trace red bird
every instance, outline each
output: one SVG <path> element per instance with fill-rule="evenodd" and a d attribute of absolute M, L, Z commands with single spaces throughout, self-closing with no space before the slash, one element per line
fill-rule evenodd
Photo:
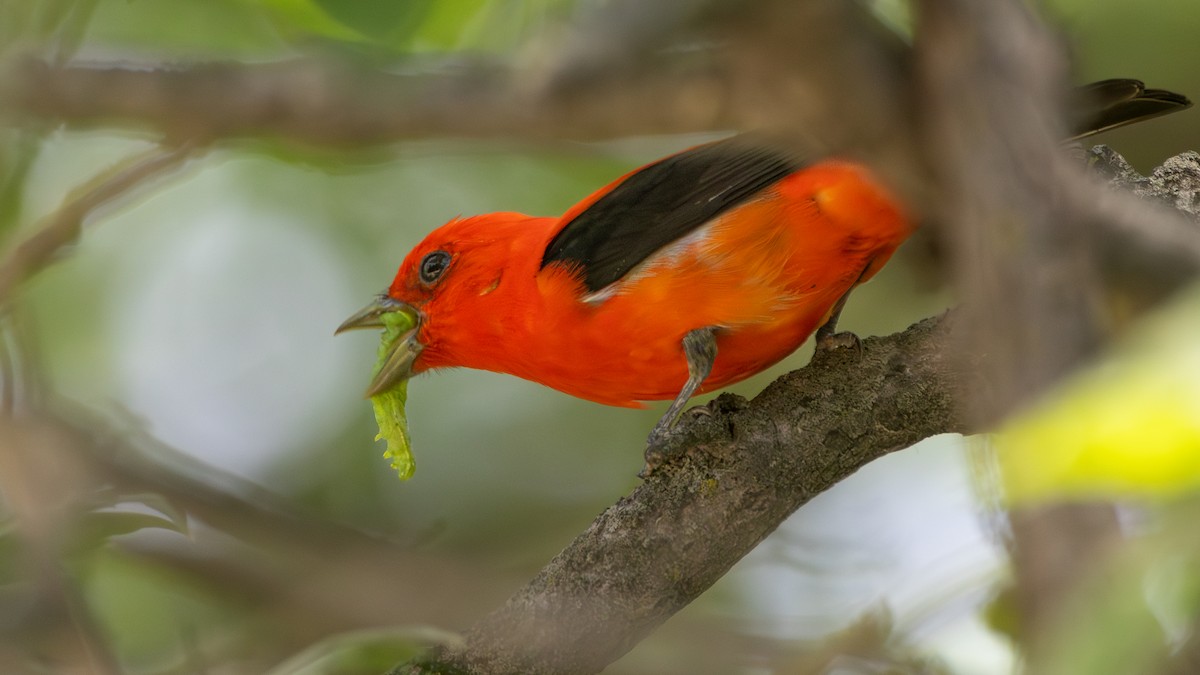
<path fill-rule="evenodd" d="M 394 363 L 380 372 L 369 393 L 386 390 L 402 378 L 434 368 L 467 367 L 512 374 L 602 404 L 635 407 L 643 400 L 676 399 L 654 432 L 662 435 L 691 396 L 736 382 L 767 368 L 798 348 L 818 327 L 821 338 L 831 336 L 847 292 L 876 273 L 913 229 L 894 198 L 861 167 L 840 160 L 801 165 L 774 150 L 736 138 L 692 148 L 631 172 L 589 196 L 560 218 L 494 213 L 452 221 L 432 232 L 408 255 L 385 295 L 342 327 L 375 326 L 382 311 L 414 311 L 419 318 L 418 329 L 397 347 Z"/>
<path fill-rule="evenodd" d="M 689 149 L 635 170 L 592 194 L 559 218 L 495 213 L 454 220 L 433 231 L 408 254 L 387 292 L 340 328 L 379 327 L 381 313 L 407 310 L 418 317 L 417 328 L 398 342 L 368 392 L 383 392 L 413 374 L 436 368 L 467 367 L 512 374 L 602 404 L 633 407 L 643 400 L 675 399 L 649 437 L 652 446 L 665 435 L 691 396 L 726 386 L 759 372 L 791 353 L 816 331 L 820 346 L 842 343 L 835 331 L 838 315 L 852 289 L 875 275 L 913 230 L 913 218 L 865 168 L 839 159 L 805 163 L 744 136 Z M 1094 128 L 1113 125 L 1113 114 L 1088 123 Z M 1138 83 L 1135 99 L 1145 102 L 1147 92 Z M 1137 120 L 1149 116 L 1144 108 L 1137 108 Z"/>

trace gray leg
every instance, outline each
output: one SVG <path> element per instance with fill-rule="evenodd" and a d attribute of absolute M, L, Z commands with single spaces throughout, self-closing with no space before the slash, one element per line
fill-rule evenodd
<path fill-rule="evenodd" d="M 674 425 L 689 400 L 710 373 L 717 354 L 717 348 L 715 336 L 716 327 L 706 327 L 689 331 L 682 340 L 683 349 L 687 361 L 689 376 L 687 381 L 664 415 L 659 420 L 649 435 L 648 446 L 653 446 L 660 442 Z"/>
<path fill-rule="evenodd" d="M 816 350 L 826 351 L 844 347 L 851 347 L 857 351 L 861 350 L 861 341 L 853 332 L 845 331 L 840 333 L 836 332 L 837 322 L 853 287 L 836 302 L 827 322 L 815 331 Z"/>
<path fill-rule="evenodd" d="M 853 332 L 845 331 L 840 333 L 836 331 L 837 322 L 850 294 L 857 286 L 871 265 L 869 261 L 856 282 L 836 302 L 826 323 L 819 327 L 815 332 L 816 350 L 821 351 L 828 351 L 839 348 L 849 347 L 860 353 L 862 349 L 861 340 Z"/>

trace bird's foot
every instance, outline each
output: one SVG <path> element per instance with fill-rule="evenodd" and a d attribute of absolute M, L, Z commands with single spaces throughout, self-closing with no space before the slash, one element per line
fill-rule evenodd
<path fill-rule="evenodd" d="M 651 475 L 663 464 L 673 458 L 686 454 L 692 445 L 686 441 L 691 437 L 686 431 L 700 420 L 735 411 L 743 408 L 748 404 L 744 398 L 728 393 L 724 393 L 705 404 L 688 409 L 675 421 L 668 421 L 665 417 L 658 422 L 648 437 L 644 455 L 645 464 L 638 476 L 644 479 Z"/>
<path fill-rule="evenodd" d="M 822 334 L 818 334 L 815 345 L 816 350 L 822 352 L 831 352 L 840 349 L 850 348 L 857 356 L 861 356 L 863 351 L 862 341 L 855 333 L 848 331 L 841 332 L 831 332 Z"/>
<path fill-rule="evenodd" d="M 675 436 L 686 424 L 680 425 L 674 421 L 669 422 L 664 418 L 657 423 L 647 438 L 644 454 L 644 465 L 637 476 L 644 479 L 649 476 L 668 459 L 679 454 L 682 446 L 671 442 Z M 704 407 L 698 407 L 687 410 L 680 416 L 680 420 L 685 418 L 694 419 L 695 411 Z"/>

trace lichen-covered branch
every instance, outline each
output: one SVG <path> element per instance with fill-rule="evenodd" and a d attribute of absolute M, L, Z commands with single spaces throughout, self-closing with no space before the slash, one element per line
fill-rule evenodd
<path fill-rule="evenodd" d="M 982 356 L 962 358 L 962 316 L 952 313 L 919 323 L 900 334 L 865 340 L 862 358 L 846 351 L 818 355 L 813 363 L 776 381 L 749 403 L 728 395 L 716 399 L 712 416 L 691 416 L 685 433 L 675 442 L 687 451 L 609 509 L 508 602 L 469 630 L 465 647 L 459 651 L 439 650 L 422 662 L 396 668 L 394 675 L 461 672 L 482 675 L 518 673 L 595 673 L 620 656 L 670 616 L 696 598 L 800 506 L 876 458 L 938 433 L 971 431 L 967 405 L 983 383 Z M 1170 177 L 1156 170 L 1153 190 L 1115 154 L 1100 147 L 1093 152 L 1095 166 L 1120 190 L 1140 186 L 1152 200 L 1178 199 L 1189 203 L 1200 178 L 1200 158 L 1191 152 L 1169 160 Z"/>
<path fill-rule="evenodd" d="M 619 657 L 665 620 L 700 595 L 800 506 L 874 459 L 935 434 L 966 430 L 959 407 L 971 379 L 949 355 L 954 321 L 951 314 L 922 322 L 899 334 L 866 340 L 861 357 L 849 350 L 819 355 L 810 365 L 775 382 L 749 403 L 728 394 L 715 400 L 710 415 L 691 415 L 678 443 L 688 451 L 657 470 L 647 481 L 603 513 L 594 523 L 502 607 L 468 631 L 464 650 L 440 653 L 424 663 L 405 666 L 396 673 L 464 672 L 477 673 L 593 673 Z"/>

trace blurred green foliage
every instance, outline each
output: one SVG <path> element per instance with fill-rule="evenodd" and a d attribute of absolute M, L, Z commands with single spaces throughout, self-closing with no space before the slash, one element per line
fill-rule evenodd
<path fill-rule="evenodd" d="M 1200 344 L 1178 337 L 1200 333 L 1199 289 L 1191 288 L 1139 324 L 1137 332 L 1115 347 L 1105 363 L 1068 380 L 1043 401 L 1008 422 L 995 439 L 1007 498 L 1011 503 L 1026 504 L 1070 498 L 1081 499 L 1174 498 L 1200 490 Z"/>
<path fill-rule="evenodd" d="M 494 605 L 635 482 L 641 441 L 661 411 L 602 408 L 511 378 L 480 372 L 438 373 L 413 382 L 409 412 L 422 470 L 415 480 L 399 485 L 380 458 L 368 404 L 361 399 L 376 336 L 330 338 L 339 321 L 386 285 L 404 253 L 429 230 L 455 216 L 501 209 L 553 215 L 632 167 L 703 139 L 658 138 L 610 144 L 426 141 L 340 154 L 262 142 L 219 145 L 178 177 L 104 217 L 69 254 L 27 285 L 9 315 L 6 341 L 43 405 L 72 399 L 115 421 L 116 437 L 148 435 L 268 488 L 303 516 L 378 534 L 401 550 L 465 563 L 491 590 L 463 599 L 446 629 L 458 630 Z M 1007 672 L 1013 654 L 955 606 L 991 593 L 1003 575 L 988 531 L 948 536 L 947 509 L 973 523 L 978 510 L 952 446 L 944 439 L 867 470 L 799 515 L 762 550 L 609 672 L 731 672 L 750 663 L 787 664 L 822 650 L 809 642 L 845 629 L 835 642 L 870 634 L 869 658 L 917 664 L 935 673 L 929 654 L 977 673 Z M 74 586 L 123 672 L 373 672 L 418 644 L 447 638 L 421 630 L 361 634 L 365 618 L 339 604 L 339 587 L 328 588 L 329 621 L 312 626 L 301 610 L 262 590 L 267 584 L 243 564 L 286 579 L 295 571 L 268 536 L 246 541 L 185 520 L 170 499 L 114 490 L 104 478 L 58 514 L 78 527 L 68 542 L 32 543 L 12 526 L 17 500 L 6 482 L 0 555 L 0 617 L 0 670 L 12 665 L 52 604 L 36 592 L 39 564 L 62 560 L 60 584 Z M 565 0 L 18 0 L 0 3 L 0 54 L 166 66 L 200 60 L 261 61 L 330 54 L 387 68 L 415 55 L 512 55 L 597 3 Z M 1199 3 L 1056 2 L 1046 3 L 1072 41 L 1081 80 L 1129 75 L 1200 97 Z M 58 206 L 69 190 L 109 164 L 146 146 L 148 135 L 30 125 L 0 129 L 0 229 L 12 243 Z M 946 292 L 922 287 L 919 271 L 901 259 L 855 296 L 841 323 L 863 335 L 894 331 L 947 306 Z M 1143 169 L 1183 149 L 1200 147 L 1194 112 L 1115 132 L 1105 138 Z M 1194 565 L 1169 572 L 1158 562 L 1125 568 L 1124 605 L 1145 608 L 1139 582 L 1158 579 L 1180 604 L 1170 625 L 1183 632 L 1197 604 Z M 1115 648 L 1121 617 L 1097 611 L 1081 643 Z M 88 630 L 76 624 L 76 633 L 51 633 L 43 670 L 51 672 Z M 734 389 L 748 396 L 808 358 L 806 350 Z M 909 613 L 889 622 L 868 621 L 880 602 L 908 603 Z M 331 547 L 321 555 L 350 569 L 363 563 L 350 552 Z M 456 588 L 429 587 L 429 605 L 448 604 Z M 395 623 L 427 620 L 395 600 Z M 211 480 L 237 493 L 241 482 L 218 475 Z M 1195 562 L 1195 550 L 1174 551 L 1167 559 Z M 860 543 L 896 540 L 864 554 Z M 915 601 L 898 585 L 928 592 Z M 390 600 L 398 589 L 381 587 L 375 593 Z M 396 587 L 425 580 L 395 578 Z M 336 622 L 347 635 L 329 637 Z"/>

